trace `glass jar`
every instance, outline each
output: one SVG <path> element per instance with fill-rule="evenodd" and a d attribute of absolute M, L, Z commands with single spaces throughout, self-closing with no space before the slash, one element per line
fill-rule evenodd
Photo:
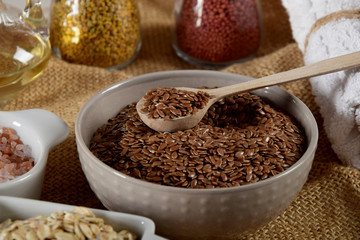
<path fill-rule="evenodd" d="M 41 1 L 37 0 L 16 1 L 10 0 L 0 0 L 0 107 L 3 107 L 19 94 L 31 83 L 40 76 L 46 67 L 51 55 L 51 49 L 49 40 L 48 27 L 47 22 L 42 12 Z"/>
<path fill-rule="evenodd" d="M 192 64 L 204 67 L 224 67 L 234 63 L 244 61 L 253 57 L 260 45 L 262 32 L 261 13 L 259 3 L 255 0 L 176 0 L 174 10 L 175 20 L 175 24 L 173 32 L 173 46 L 178 56 Z"/>
<path fill-rule="evenodd" d="M 55 55 L 69 62 L 112 69 L 119 69 L 124 67 L 134 60 L 141 46 L 141 39 L 140 18 L 138 8 L 135 0 L 55 0 L 53 4 L 51 12 L 50 31 L 50 39 L 53 51 Z"/>

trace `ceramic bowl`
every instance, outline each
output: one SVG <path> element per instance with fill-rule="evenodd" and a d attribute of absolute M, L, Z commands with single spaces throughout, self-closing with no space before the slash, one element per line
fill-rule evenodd
<path fill-rule="evenodd" d="M 91 153 L 88 147 L 94 132 L 127 105 L 140 99 L 148 90 L 158 87 L 176 87 L 223 86 L 251 80 L 250 77 L 235 74 L 204 70 L 178 70 L 152 73 L 138 76 L 115 84 L 101 91 L 87 101 L 78 114 L 75 126 L 76 141 L 82 168 L 92 189 L 104 205 L 110 210 L 119 211 L 143 215 L 149 217 L 155 221 L 158 234 L 173 239 L 232 239 L 247 231 L 251 231 L 269 222 L 285 210 L 295 198 L 305 183 L 312 165 L 318 139 L 318 130 L 316 122 L 311 112 L 302 101 L 286 91 L 278 87 L 269 87 L 253 91 L 257 95 L 268 100 L 294 117 L 304 128 L 308 144 L 306 152 L 295 164 L 285 171 L 271 178 L 247 185 L 237 187 L 210 189 L 188 189 L 159 185 L 139 180 L 123 174 L 104 164 Z"/>
<path fill-rule="evenodd" d="M 28 109 L 30 110 L 14 111 L 0 111 L 0 126 L 14 129 L 17 133 L 24 144 L 30 146 L 35 163 L 34 167 L 28 172 L 14 179 L 7 182 L 0 183 L 0 195 L 4 195 L 11 196 L 36 199 L 40 198 L 43 183 L 43 179 L 49 151 L 55 146 L 59 144 L 65 140 L 69 133 L 69 129 L 67 125 L 63 120 L 53 113 L 42 109 Z"/>
<path fill-rule="evenodd" d="M 0 223 L 7 219 L 18 220 L 26 219 L 40 215 L 45 215 L 47 216 L 56 211 L 72 211 L 76 206 L 36 200 L 4 196 L 0 196 Z M 119 231 L 125 229 L 135 233 L 141 240 L 159 240 L 164 239 L 154 234 L 155 230 L 154 222 L 150 219 L 145 217 L 129 214 L 89 208 L 95 215 L 95 216 L 103 219 L 105 224 L 111 225 L 115 231 Z"/>

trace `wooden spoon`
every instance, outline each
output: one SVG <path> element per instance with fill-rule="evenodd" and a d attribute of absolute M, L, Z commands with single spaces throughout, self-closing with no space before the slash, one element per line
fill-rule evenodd
<path fill-rule="evenodd" d="M 149 118 L 149 116 L 141 111 L 144 107 L 145 100 L 144 97 L 140 99 L 136 106 L 138 114 L 145 124 L 156 131 L 163 132 L 173 132 L 179 130 L 183 130 L 191 128 L 198 124 L 204 116 L 210 106 L 220 99 L 224 97 L 242 92 L 289 82 L 339 71 L 355 67 L 360 65 L 360 52 L 353 53 L 325 60 L 309 65 L 283 72 L 237 84 L 214 89 L 201 89 L 201 91 L 206 92 L 210 95 L 210 99 L 204 108 L 200 109 L 194 114 L 166 120 L 162 118 Z M 179 89 L 190 91 L 197 93 L 200 89 L 180 87 Z"/>

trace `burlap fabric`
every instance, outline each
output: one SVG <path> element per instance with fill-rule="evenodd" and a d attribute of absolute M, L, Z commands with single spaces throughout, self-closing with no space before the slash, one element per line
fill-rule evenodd
<path fill-rule="evenodd" d="M 196 68 L 178 58 L 171 48 L 171 33 L 173 1 L 167 0 L 138 0 L 142 16 L 143 36 L 143 46 L 136 60 L 125 69 L 111 72 L 103 69 L 72 64 L 67 63 L 53 56 L 43 75 L 33 84 L 29 87 L 15 100 L 2 110 L 17 110 L 33 108 L 42 108 L 53 112 L 65 120 L 70 127 L 70 135 L 66 141 L 56 147 L 50 152 L 43 189 L 42 200 L 78 205 L 96 208 L 104 208 L 91 190 L 81 170 L 75 143 L 74 125 L 78 111 L 88 99 L 97 92 L 109 85 L 139 74 L 163 70 L 186 69 Z M 320 130 L 320 139 L 314 163 L 307 182 L 296 199 L 285 211 L 273 221 L 255 232 L 245 236 L 239 236 L 239 239 L 360 239 L 360 171 L 342 165 L 333 152 L 322 127 L 322 119 L 313 98 L 309 81 L 304 80 L 280 86 L 296 95 L 306 103 L 314 114 L 318 122 Z M 302 55 L 293 41 L 287 15 L 279 0 L 262 0 L 262 5 L 264 24 L 264 41 L 258 52 L 258 57 L 245 63 L 232 66 L 222 70 L 256 77 L 259 77 L 294 68 L 303 65 Z"/>

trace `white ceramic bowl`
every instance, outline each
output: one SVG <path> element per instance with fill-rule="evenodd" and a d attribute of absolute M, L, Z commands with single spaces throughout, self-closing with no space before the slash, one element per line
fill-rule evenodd
<path fill-rule="evenodd" d="M 0 196 L 0 223 L 7 219 L 18 220 L 22 220 L 41 215 L 49 215 L 54 212 L 59 211 L 72 211 L 75 206 L 71 205 L 62 204 L 43 201 L 12 197 Z M 155 226 L 153 221 L 145 217 L 135 215 L 109 211 L 89 208 L 97 217 L 104 219 L 105 224 L 111 225 L 116 232 L 125 229 L 133 232 L 143 240 L 159 240 L 164 238 L 159 237 L 154 234 L 155 230 Z"/>
<path fill-rule="evenodd" d="M 155 221 L 159 235 L 175 239 L 232 239 L 248 230 L 255 229 L 273 219 L 286 209 L 297 195 L 306 181 L 311 168 L 318 140 L 318 131 L 316 122 L 310 110 L 299 99 L 279 87 L 271 87 L 253 91 L 254 94 L 266 99 L 295 117 L 305 130 L 308 146 L 306 151 L 298 162 L 282 173 L 265 180 L 243 186 L 227 188 L 207 189 L 188 189 L 159 185 L 139 180 L 123 174 L 104 164 L 91 153 L 88 147 L 91 139 L 95 131 L 128 104 L 137 101 L 150 89 L 158 87 L 177 87 L 222 86 L 250 80 L 250 77 L 235 74 L 203 70 L 182 70 L 160 72 L 141 75 L 113 85 L 101 91 L 94 96 L 83 106 L 78 115 L 75 126 L 76 141 L 82 168 L 92 189 L 104 205 L 109 209 L 143 215 L 149 217 Z"/>
<path fill-rule="evenodd" d="M 50 149 L 64 141 L 67 137 L 69 133 L 69 128 L 65 122 L 55 114 L 45 110 L 39 109 L 28 109 L 30 110 L 14 111 L 0 111 L 0 126 L 11 128 L 15 129 L 20 138 L 23 143 L 30 146 L 32 151 L 32 157 L 34 157 L 35 165 L 31 170 L 23 175 L 4 183 L 0 183 L 0 195 L 4 195 L 11 196 L 36 199 L 40 198 L 43 181 L 48 155 Z"/>

